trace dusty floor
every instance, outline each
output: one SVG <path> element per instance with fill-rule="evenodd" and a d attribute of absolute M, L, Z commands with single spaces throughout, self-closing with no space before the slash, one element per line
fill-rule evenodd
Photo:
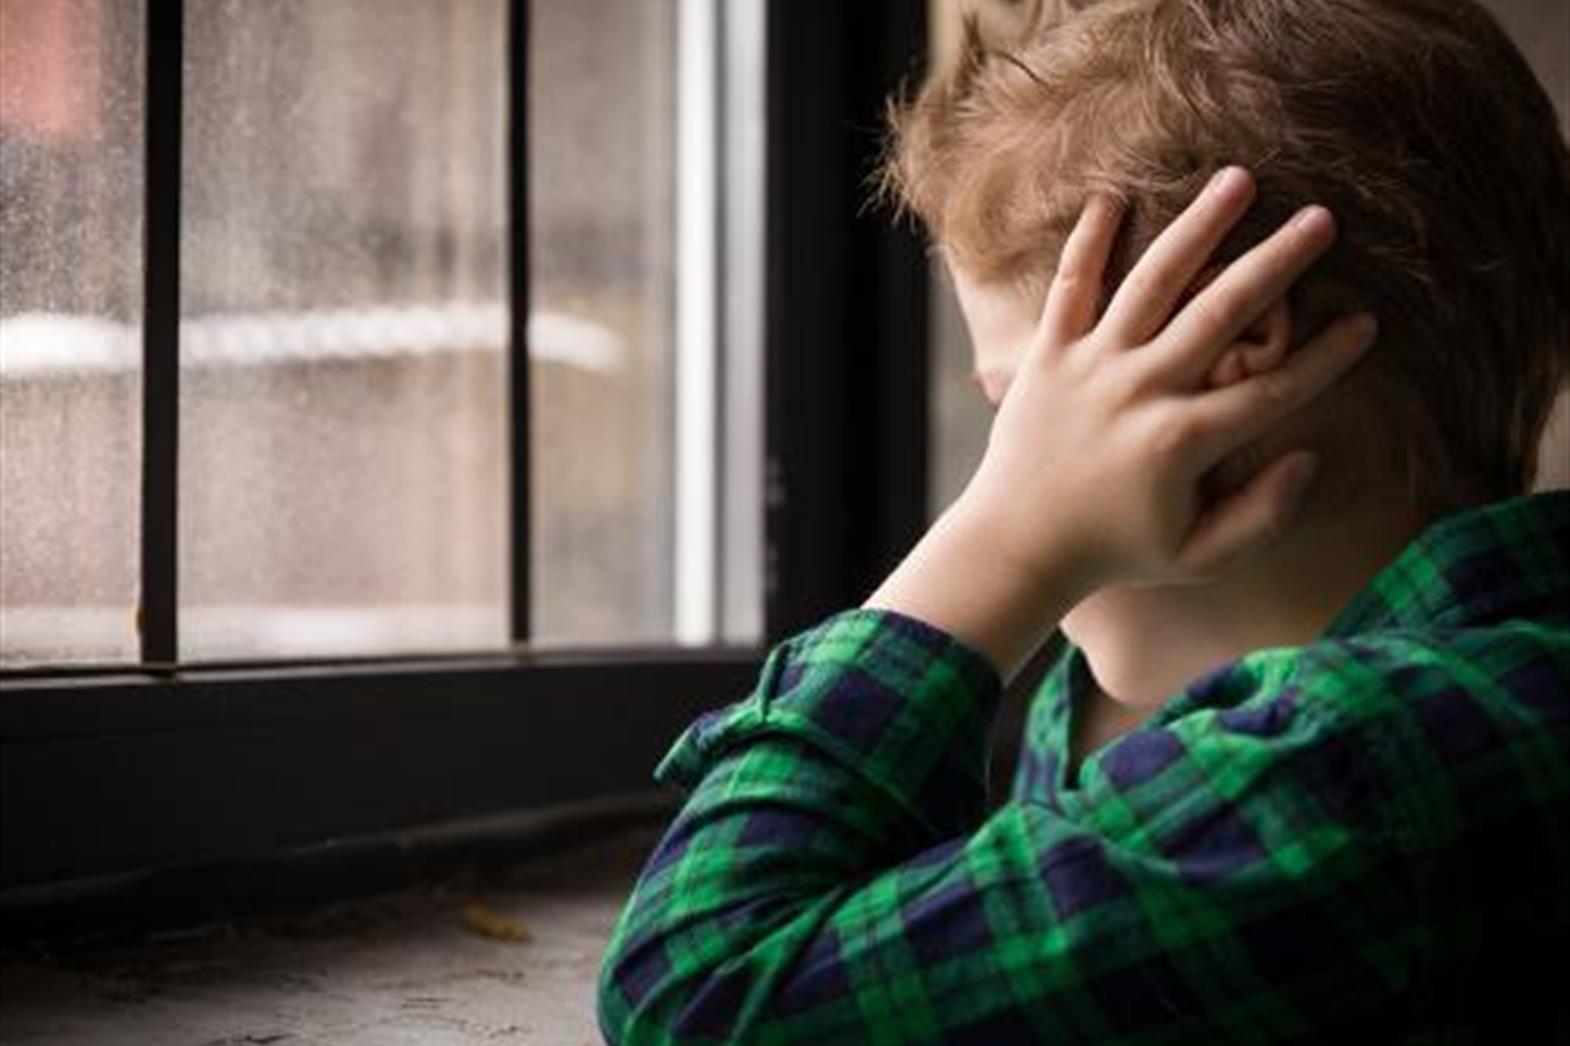
<path fill-rule="evenodd" d="M 599 958 L 623 898 L 660 831 L 653 827 L 485 878 L 483 885 L 430 887 L 333 906 L 290 918 L 272 918 L 163 935 L 134 946 L 98 947 L 45 957 L 8 953 L 0 963 L 0 1040 L 8 1046 L 46 1042 L 52 1046 L 304 1044 L 383 1044 L 530 1043 L 570 1046 L 599 1043 L 592 994 Z M 521 925 L 529 939 L 505 939 Z"/>

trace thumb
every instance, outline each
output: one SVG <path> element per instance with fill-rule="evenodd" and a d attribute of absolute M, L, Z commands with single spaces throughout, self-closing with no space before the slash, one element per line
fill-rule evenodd
<path fill-rule="evenodd" d="M 1200 515 L 1177 557 L 1177 569 L 1186 577 L 1203 581 L 1279 540 L 1294 521 L 1318 469 L 1318 456 L 1306 450 L 1287 453 L 1256 474 L 1245 486 L 1208 506 Z"/>

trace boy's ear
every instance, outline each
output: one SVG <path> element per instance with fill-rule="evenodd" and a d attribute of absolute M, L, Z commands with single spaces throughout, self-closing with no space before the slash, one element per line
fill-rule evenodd
<path fill-rule="evenodd" d="M 1215 363 L 1207 377 L 1208 387 L 1217 388 L 1236 383 L 1279 366 L 1290 351 L 1293 334 L 1292 314 L 1288 298 L 1284 295 L 1250 325 Z M 1223 271 L 1224 266 L 1212 263 L 1198 273 L 1177 304 L 1177 311 L 1198 294 Z"/>
<path fill-rule="evenodd" d="M 1290 350 L 1293 330 L 1291 308 L 1284 295 L 1242 333 L 1237 340 L 1214 364 L 1208 376 L 1208 387 L 1219 388 L 1274 369 L 1285 360 Z"/>

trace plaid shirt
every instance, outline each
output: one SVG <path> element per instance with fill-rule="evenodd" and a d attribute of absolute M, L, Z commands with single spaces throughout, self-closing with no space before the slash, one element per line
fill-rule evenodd
<path fill-rule="evenodd" d="M 1065 767 L 1070 718 L 1090 679 L 1082 652 L 1069 646 L 1034 698 L 1011 800 L 988 814 L 987 753 L 1001 683 L 982 656 L 941 631 L 890 611 L 848 610 L 774 648 L 750 697 L 697 718 L 655 771 L 692 794 L 649 859 L 612 935 L 599 981 L 600 1028 L 614 1042 L 880 1043 L 1473 1041 L 1469 1035 L 1535 1029 L 1531 1043 L 1570 1040 L 1570 492 L 1522 497 L 1457 514 L 1433 524 L 1355 598 L 1312 646 L 1255 651 L 1197 680 L 1138 727 L 1089 754 L 1072 781 Z"/>

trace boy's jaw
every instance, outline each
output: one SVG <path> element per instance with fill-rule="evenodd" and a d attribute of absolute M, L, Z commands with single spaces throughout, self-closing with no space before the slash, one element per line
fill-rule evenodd
<path fill-rule="evenodd" d="M 1100 692 L 1121 704 L 1150 713 L 1210 664 L 1229 660 L 1223 633 L 1176 612 L 1184 594 L 1167 587 L 1152 586 L 1138 589 L 1125 587 L 1101 589 L 1080 602 L 1059 624 L 1065 637 L 1084 652 Z"/>
<path fill-rule="evenodd" d="M 1325 506 L 1298 521 L 1274 546 L 1206 583 L 1181 585 L 1117 586 L 1096 591 L 1076 605 L 1059 623 L 1065 636 L 1084 651 L 1101 692 L 1126 706 L 1153 711 L 1210 670 L 1258 649 L 1309 645 L 1317 640 L 1346 604 L 1406 547 L 1435 517 L 1394 492 L 1371 491 L 1355 501 Z"/>

